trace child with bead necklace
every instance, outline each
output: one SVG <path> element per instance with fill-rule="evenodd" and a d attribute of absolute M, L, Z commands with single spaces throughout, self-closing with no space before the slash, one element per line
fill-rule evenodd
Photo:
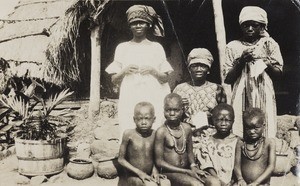
<path fill-rule="evenodd" d="M 167 178 L 171 181 L 171 185 L 184 185 L 199 186 L 203 184 L 216 186 L 220 184 L 219 180 L 213 177 L 206 172 L 199 169 L 195 162 L 192 146 L 192 132 L 191 127 L 189 124 L 181 122 L 180 120 L 183 113 L 183 106 L 182 99 L 179 95 L 175 93 L 171 93 L 166 96 L 164 100 L 164 113 L 166 120 L 164 124 L 157 130 L 155 138 L 155 161 L 157 166 L 161 173 L 167 176 Z"/>
<path fill-rule="evenodd" d="M 244 135 L 245 136 L 244 141 L 240 140 L 237 144 L 236 149 L 235 164 L 234 171 L 236 176 L 238 180 L 237 185 L 240 186 L 265 186 L 270 185 L 270 178 L 275 166 L 275 141 L 272 139 L 263 137 L 265 118 L 264 114 L 262 110 L 257 108 L 250 108 L 243 113 Z"/>

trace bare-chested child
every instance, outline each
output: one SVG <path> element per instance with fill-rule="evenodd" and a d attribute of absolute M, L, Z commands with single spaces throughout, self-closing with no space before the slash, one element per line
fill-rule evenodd
<path fill-rule="evenodd" d="M 197 168 L 199 167 L 195 164 L 195 160 L 192 148 L 192 132 L 191 127 L 189 124 L 181 122 L 180 119 L 183 113 L 182 104 L 182 100 L 180 96 L 175 93 L 171 93 L 166 96 L 164 100 L 164 113 L 166 120 L 164 124 L 157 130 L 155 140 L 155 161 L 159 171 L 166 176 L 171 181 L 171 185 L 178 186 L 200 186 L 204 184 L 207 185 L 211 185 L 215 186 L 220 185 L 220 181 L 212 176 L 208 175 L 208 173 Z"/>
<path fill-rule="evenodd" d="M 263 133 L 265 125 L 265 119 L 264 112 L 257 108 L 251 108 L 243 112 L 244 137 L 244 141 L 238 141 L 236 148 L 236 155 L 234 171 L 236 176 L 238 180 L 237 185 L 242 186 L 246 185 L 249 186 L 261 186 L 270 185 L 270 180 L 272 172 L 275 166 L 275 143 L 274 139 L 268 138 L 263 137 Z"/>
<path fill-rule="evenodd" d="M 119 152 L 119 156 L 118 161 L 123 168 L 124 166 L 124 175 L 120 175 L 118 186 L 145 186 L 170 185 L 169 181 L 164 177 L 166 176 L 159 175 L 154 163 L 154 145 L 155 131 L 151 128 L 156 118 L 154 108 L 152 104 L 148 102 L 140 102 L 135 106 L 134 110 L 134 114 L 133 118 L 136 125 L 136 129 L 131 129 L 125 130 L 123 136 L 122 141 Z"/>

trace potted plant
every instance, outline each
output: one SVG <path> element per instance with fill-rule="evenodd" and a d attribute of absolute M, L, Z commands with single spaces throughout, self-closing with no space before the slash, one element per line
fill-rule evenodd
<path fill-rule="evenodd" d="M 21 96 L 8 96 L 2 95 L 0 99 L 3 108 L 6 108 L 7 125 L 15 135 L 14 140 L 15 138 L 16 153 L 18 160 L 18 169 L 19 173 L 27 176 L 46 175 L 56 174 L 62 171 L 64 167 L 64 157 L 66 150 L 66 144 L 68 135 L 71 133 L 75 126 L 72 125 L 69 121 L 69 109 L 59 110 L 52 111 L 73 93 L 66 89 L 53 96 L 53 94 L 47 101 L 35 95 L 26 93 Z M 27 90 L 30 89 L 30 85 Z"/>

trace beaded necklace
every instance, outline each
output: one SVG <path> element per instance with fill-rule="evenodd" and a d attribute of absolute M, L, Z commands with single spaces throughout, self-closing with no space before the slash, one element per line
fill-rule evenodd
<path fill-rule="evenodd" d="M 253 161 L 258 160 L 263 154 L 264 141 L 265 141 L 263 137 L 261 139 L 257 141 L 254 145 L 254 148 L 253 149 L 249 149 L 248 150 L 247 145 L 244 141 L 244 145 L 242 147 L 242 151 L 244 155 L 248 158 Z M 251 154 L 247 153 L 251 151 L 256 151 L 253 155 L 249 155 Z M 258 153 L 261 153 L 257 156 L 259 157 L 256 157 Z"/>
<path fill-rule="evenodd" d="M 186 141 L 185 132 L 183 128 L 182 124 L 180 124 L 180 128 L 182 132 L 182 134 L 178 137 L 177 137 L 173 134 L 171 130 L 167 124 L 165 124 L 167 129 L 173 140 L 174 144 L 174 148 L 176 153 L 180 154 L 180 155 L 185 153 L 186 149 Z M 183 145 L 181 149 L 179 149 L 177 143 L 176 138 L 178 139 L 182 138 L 180 137 L 183 136 Z"/>

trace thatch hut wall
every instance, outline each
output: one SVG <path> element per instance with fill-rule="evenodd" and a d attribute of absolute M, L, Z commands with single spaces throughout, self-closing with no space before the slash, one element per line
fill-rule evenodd
<path fill-rule="evenodd" d="M 66 9 L 77 1 L 71 0 L 20 0 L 19 4 L 16 6 L 14 11 L 9 15 L 7 19 L 1 20 L 2 24 L 0 26 L 0 56 L 9 63 L 10 68 L 8 70 L 10 75 L 15 77 L 36 78 L 59 85 L 62 85 L 66 83 L 55 78 L 49 77 L 45 72 L 45 66 L 47 59 L 45 54 L 48 44 L 51 40 L 51 31 L 55 26 L 60 17 L 64 16 Z"/>

